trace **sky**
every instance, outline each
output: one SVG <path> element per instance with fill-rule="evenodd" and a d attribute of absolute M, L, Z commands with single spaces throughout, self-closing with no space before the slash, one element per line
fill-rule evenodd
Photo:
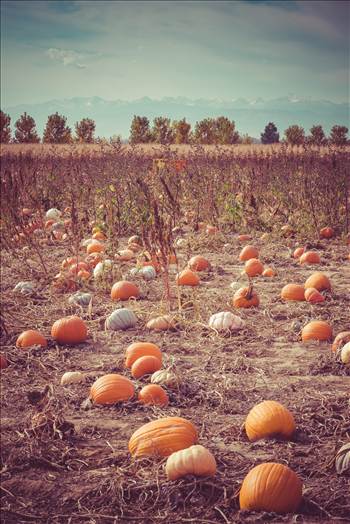
<path fill-rule="evenodd" d="M 270 99 L 290 95 L 342 102 L 349 101 L 349 2 L 340 0 L 322 1 L 315 0 L 287 1 L 270 0 L 222 1 L 63 1 L 32 1 L 1 0 L 1 107 L 7 107 L 25 103 L 32 104 L 62 98 L 99 96 L 108 100 L 122 99 L 131 100 L 146 96 L 155 98 L 184 96 L 195 99 L 201 98 L 230 100 L 236 98 L 254 99 L 259 97 Z"/>

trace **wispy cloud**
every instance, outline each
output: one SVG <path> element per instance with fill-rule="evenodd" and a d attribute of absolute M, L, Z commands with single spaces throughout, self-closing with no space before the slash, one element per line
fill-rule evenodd
<path fill-rule="evenodd" d="M 88 66 L 79 61 L 84 57 L 78 53 L 73 50 L 69 50 L 54 48 L 49 48 L 45 54 L 52 60 L 57 61 L 61 63 L 65 66 L 71 66 L 75 67 L 79 69 L 84 69 Z"/>

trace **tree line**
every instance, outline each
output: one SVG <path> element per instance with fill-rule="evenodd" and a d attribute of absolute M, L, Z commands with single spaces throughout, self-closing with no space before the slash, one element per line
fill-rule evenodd
<path fill-rule="evenodd" d="M 185 118 L 174 122 L 165 117 L 155 117 L 152 127 L 147 117 L 134 115 L 131 125 L 129 140 L 130 144 L 158 143 L 166 145 L 175 144 L 212 144 L 216 145 L 235 144 L 251 144 L 255 140 L 248 135 L 240 135 L 235 128 L 235 122 L 223 116 L 215 118 L 206 118 L 196 123 L 193 130 Z M 96 127 L 94 120 L 85 118 L 75 124 L 75 136 L 73 136 L 71 128 L 67 125 L 67 118 L 56 113 L 49 116 L 45 127 L 42 142 L 54 144 L 81 143 L 103 143 L 108 141 L 94 136 Z M 321 125 L 312 126 L 307 136 L 303 127 L 296 125 L 291 125 L 284 132 L 284 137 L 281 141 L 293 145 L 310 144 L 320 146 L 329 144 L 338 145 L 345 145 L 349 143 L 348 136 L 348 127 L 334 124 L 327 138 Z M 40 143 L 41 139 L 37 133 L 35 120 L 25 112 L 15 123 L 15 130 L 14 137 L 11 136 L 11 119 L 9 115 L 0 110 L 0 143 Z M 260 136 L 262 144 L 271 144 L 280 142 L 280 135 L 274 122 L 269 122 Z M 122 142 L 121 136 L 115 136 L 110 139 L 109 143 Z"/>

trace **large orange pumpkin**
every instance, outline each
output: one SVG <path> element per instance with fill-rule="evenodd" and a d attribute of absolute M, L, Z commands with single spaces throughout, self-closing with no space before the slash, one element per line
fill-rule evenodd
<path fill-rule="evenodd" d="M 179 450 L 187 448 L 197 442 L 198 438 L 198 432 L 195 426 L 189 421 L 180 417 L 165 417 L 145 424 L 134 432 L 129 441 L 129 452 L 135 457 L 155 456 L 166 457 Z"/>
<path fill-rule="evenodd" d="M 200 281 L 200 280 L 197 274 L 195 273 L 190 269 L 185 269 L 177 275 L 176 281 L 179 286 L 191 286 L 193 287 L 198 285 Z"/>
<path fill-rule="evenodd" d="M 135 342 L 128 346 L 126 350 L 126 354 L 125 367 L 127 368 L 131 368 L 135 361 L 144 356 L 153 356 L 157 358 L 162 364 L 162 354 L 160 348 L 155 344 L 148 342 Z"/>
<path fill-rule="evenodd" d="M 274 512 L 277 513 L 286 513 L 295 512 L 298 508 L 302 499 L 302 482 L 298 476 L 287 466 L 277 463 L 263 463 L 251 469 L 244 479 L 241 488 L 239 497 L 240 509 L 245 510 Z"/>
<path fill-rule="evenodd" d="M 311 340 L 320 340 L 318 341 L 330 340 L 332 337 L 332 328 L 328 322 L 324 321 L 310 321 L 302 330 L 302 340 L 303 342 Z"/>
<path fill-rule="evenodd" d="M 114 284 L 111 291 L 111 296 L 112 300 L 119 300 L 123 301 L 127 300 L 131 298 L 137 298 L 140 293 L 139 288 L 134 284 L 128 281 L 119 281 Z"/>
<path fill-rule="evenodd" d="M 263 265 L 259 260 L 255 258 L 250 258 L 252 259 L 247 260 L 245 264 L 245 268 L 244 270 L 246 274 L 250 277 L 253 277 L 262 274 L 264 269 Z"/>
<path fill-rule="evenodd" d="M 248 245 L 244 247 L 240 253 L 239 258 L 242 261 L 246 261 L 252 258 L 258 259 L 259 257 L 259 253 L 258 249 L 253 246 L 249 245 Z"/>
<path fill-rule="evenodd" d="M 74 315 L 72 316 L 64 317 L 56 321 L 53 325 L 51 331 L 51 335 L 55 340 L 61 344 L 70 344 L 72 345 L 81 343 L 85 341 L 87 337 L 87 327 L 84 321 L 79 317 Z"/>
<path fill-rule="evenodd" d="M 312 304 L 321 303 L 325 301 L 325 298 L 317 289 L 313 288 L 307 288 L 304 293 L 305 299 L 308 302 Z"/>
<path fill-rule="evenodd" d="M 320 264 L 321 260 L 319 255 L 317 252 L 313 251 L 308 251 L 303 254 L 302 254 L 299 261 L 301 265 L 302 264 Z"/>
<path fill-rule="evenodd" d="M 234 307 L 239 308 L 243 308 L 258 307 L 260 302 L 258 294 L 254 291 L 252 285 L 247 287 L 243 287 L 237 290 L 234 295 L 233 299 L 233 303 Z"/>
<path fill-rule="evenodd" d="M 160 385 L 154 384 L 149 384 L 144 386 L 139 393 L 138 398 L 139 402 L 143 404 L 154 405 L 162 407 L 167 406 L 169 402 L 169 398 L 166 392 Z"/>
<path fill-rule="evenodd" d="M 127 378 L 118 374 L 107 374 L 97 379 L 92 386 L 90 392 L 90 399 L 96 404 L 112 404 L 132 398 L 134 396 L 135 390 L 131 381 Z"/>
<path fill-rule="evenodd" d="M 304 285 L 305 288 L 314 288 L 318 290 L 319 291 L 325 290 L 329 290 L 331 289 L 331 285 L 330 281 L 326 275 L 324 273 L 320 272 L 315 272 L 307 279 Z"/>
<path fill-rule="evenodd" d="M 30 346 L 38 345 L 42 347 L 46 347 L 47 345 L 47 341 L 43 335 L 39 332 L 35 330 L 29 330 L 22 332 L 17 339 L 16 343 L 16 347 L 25 348 L 32 347 Z"/>
<path fill-rule="evenodd" d="M 305 290 L 303 285 L 295 284 L 291 283 L 293 284 L 288 284 L 283 287 L 281 291 L 281 297 L 283 300 L 292 301 L 302 301 L 306 300 L 304 294 Z"/>
<path fill-rule="evenodd" d="M 296 248 L 293 254 L 293 257 L 296 259 L 300 258 L 304 253 L 305 252 L 305 248 L 303 247 L 300 247 Z"/>
<path fill-rule="evenodd" d="M 189 260 L 188 265 L 191 270 L 196 271 L 204 271 L 210 268 L 210 264 L 208 260 L 200 255 L 196 255 Z"/>
<path fill-rule="evenodd" d="M 146 355 L 139 358 L 134 362 L 131 368 L 131 373 L 133 378 L 137 379 L 142 377 L 145 375 L 153 374 L 154 372 L 159 370 L 162 366 L 161 360 L 155 356 Z"/>
<path fill-rule="evenodd" d="M 291 437 L 296 428 L 293 416 L 283 405 L 275 401 L 263 401 L 252 408 L 248 414 L 245 423 L 245 430 L 250 441 L 254 441 L 265 438 L 277 436 L 287 438 Z"/>

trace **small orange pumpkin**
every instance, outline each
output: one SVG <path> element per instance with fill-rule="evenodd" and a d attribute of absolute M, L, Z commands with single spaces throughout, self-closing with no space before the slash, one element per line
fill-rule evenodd
<path fill-rule="evenodd" d="M 72 316 L 64 317 L 56 321 L 53 325 L 51 331 L 51 335 L 58 343 L 63 344 L 68 344 L 72 345 L 81 343 L 85 341 L 87 337 L 87 327 L 84 321 L 79 317 L 74 315 Z"/>
<path fill-rule="evenodd" d="M 331 285 L 330 281 L 326 275 L 324 273 L 320 272 L 315 272 L 307 279 L 304 285 L 305 288 L 314 288 L 318 290 L 318 291 L 327 290 L 331 290 Z"/>
<path fill-rule="evenodd" d="M 105 248 L 103 244 L 96 240 L 92 241 L 94 242 L 89 243 L 86 249 L 87 250 L 87 254 L 89 255 L 93 253 L 99 252 L 99 253 L 103 252 Z"/>
<path fill-rule="evenodd" d="M 139 288 L 134 284 L 128 281 L 119 281 L 114 284 L 111 290 L 111 296 L 112 300 L 119 300 L 123 301 L 127 300 L 131 298 L 137 298 L 140 293 Z"/>
<path fill-rule="evenodd" d="M 240 253 L 239 258 L 239 260 L 244 261 L 246 261 L 253 258 L 258 259 L 259 257 L 259 253 L 258 249 L 253 246 L 249 245 L 248 245 L 244 247 Z"/>
<path fill-rule="evenodd" d="M 300 264 L 319 264 L 322 262 L 318 253 L 314 251 L 308 251 L 301 255 L 300 260 L 299 259 Z"/>
<path fill-rule="evenodd" d="M 115 257 L 117 261 L 126 262 L 131 260 L 136 257 L 135 256 L 134 252 L 130 249 L 125 249 L 116 253 Z"/>
<path fill-rule="evenodd" d="M 244 479 L 240 490 L 239 501 L 241 510 L 262 511 L 281 513 L 288 513 L 295 512 L 298 508 L 302 499 L 302 482 L 298 476 L 287 466 L 277 463 L 263 463 L 251 469 Z"/>
<path fill-rule="evenodd" d="M 179 286 L 191 286 L 193 287 L 198 285 L 200 281 L 200 280 L 197 274 L 195 273 L 190 269 L 185 269 L 177 275 L 176 281 Z"/>
<path fill-rule="evenodd" d="M 85 258 L 85 262 L 91 269 L 95 267 L 96 267 L 97 264 L 103 260 L 101 253 L 95 252 L 96 253 L 92 253 Z"/>
<path fill-rule="evenodd" d="M 284 286 L 281 291 L 281 297 L 283 300 L 292 301 L 304 301 L 305 299 L 304 292 L 305 290 L 303 285 L 295 284 L 291 283 Z"/>
<path fill-rule="evenodd" d="M 139 402 L 143 404 L 154 405 L 158 406 L 163 407 L 167 406 L 169 402 L 169 398 L 166 392 L 160 385 L 154 384 L 150 384 L 143 387 L 139 393 L 138 398 Z"/>
<path fill-rule="evenodd" d="M 263 277 L 268 277 L 270 278 L 276 276 L 276 271 L 273 269 L 269 267 L 265 269 L 262 274 Z"/>
<path fill-rule="evenodd" d="M 92 239 L 97 240 L 105 241 L 106 239 L 106 238 L 105 234 L 100 231 L 96 231 L 92 236 Z"/>
<path fill-rule="evenodd" d="M 289 439 L 295 431 L 296 427 L 293 415 L 281 403 L 274 401 L 263 401 L 253 407 L 248 414 L 245 423 L 245 430 L 250 441 L 256 441 L 260 439 L 277 436 Z"/>
<path fill-rule="evenodd" d="M 135 391 L 133 384 L 128 378 L 118 374 L 107 374 L 97 379 L 92 386 L 90 392 L 90 399 L 96 404 L 101 404 L 105 405 L 112 404 L 122 401 L 131 399 L 134 395 Z"/>
<path fill-rule="evenodd" d="M 237 308 L 243 308 L 258 307 L 260 302 L 258 294 L 253 290 L 253 286 L 251 284 L 250 286 L 241 288 L 236 291 L 233 298 L 233 306 Z"/>
<path fill-rule="evenodd" d="M 305 248 L 303 247 L 300 247 L 296 248 L 293 254 L 293 257 L 296 259 L 300 258 L 304 253 L 305 252 Z"/>
<path fill-rule="evenodd" d="M 251 235 L 247 234 L 240 234 L 239 236 L 238 234 L 237 240 L 241 242 L 248 241 L 252 239 Z"/>
<path fill-rule="evenodd" d="M 125 367 L 127 368 L 131 368 L 135 361 L 144 356 L 153 356 L 157 358 L 162 364 L 162 354 L 160 348 L 155 344 L 148 342 L 134 342 L 128 346 L 126 350 L 126 354 Z"/>
<path fill-rule="evenodd" d="M 204 271 L 209 269 L 210 265 L 209 261 L 205 258 L 199 255 L 196 255 L 189 260 L 188 265 L 191 270 L 196 271 Z"/>
<path fill-rule="evenodd" d="M 321 341 L 330 340 L 332 337 L 332 328 L 328 322 L 324 321 L 310 321 L 302 330 L 302 341 L 305 342 L 311 340 L 317 340 Z"/>
<path fill-rule="evenodd" d="M 325 298 L 317 289 L 313 288 L 307 288 L 305 291 L 304 295 L 306 301 L 312 304 L 320 303 L 325 301 Z"/>
<path fill-rule="evenodd" d="M 350 331 L 343 331 L 345 332 L 341 332 L 336 336 L 332 345 L 332 351 L 334 352 L 338 352 L 346 343 L 350 342 Z"/>
<path fill-rule="evenodd" d="M 162 364 L 158 357 L 147 355 L 139 358 L 134 362 L 131 368 L 131 373 L 134 379 L 138 379 L 144 376 L 144 375 L 148 375 L 153 373 L 161 368 Z"/>
<path fill-rule="evenodd" d="M 154 456 L 167 457 L 176 451 L 187 448 L 197 442 L 198 438 L 198 432 L 196 427 L 189 421 L 181 417 L 165 417 L 145 424 L 133 433 L 129 441 L 129 450 L 132 456 L 137 457 Z"/>
<path fill-rule="evenodd" d="M 255 258 L 251 258 L 245 262 L 245 267 L 244 271 L 249 277 L 253 277 L 262 274 L 264 269 L 263 265 L 260 261 L 260 260 Z"/>
<path fill-rule="evenodd" d="M 324 239 L 329 239 L 333 237 L 334 236 L 334 232 L 333 228 L 329 227 L 325 227 L 320 230 L 320 237 Z"/>
<path fill-rule="evenodd" d="M 81 262 L 69 264 L 69 273 L 72 275 L 77 275 L 81 270 L 85 270 L 85 271 L 89 269 L 89 267 L 86 262 Z"/>
<path fill-rule="evenodd" d="M 91 276 L 90 272 L 82 269 L 78 272 L 77 277 L 81 279 L 82 280 L 89 280 Z"/>
<path fill-rule="evenodd" d="M 23 348 L 27 348 L 36 345 L 38 345 L 42 347 L 47 347 L 47 341 L 43 335 L 39 332 L 35 330 L 28 330 L 23 332 L 22 332 L 17 339 L 16 343 L 16 347 Z"/>

